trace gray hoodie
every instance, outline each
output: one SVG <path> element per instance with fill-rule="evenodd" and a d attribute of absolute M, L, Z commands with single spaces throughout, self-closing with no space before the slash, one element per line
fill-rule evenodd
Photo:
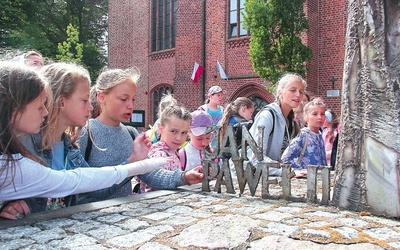
<path fill-rule="evenodd" d="M 264 160 L 268 162 L 272 162 L 279 161 L 281 156 L 281 151 L 284 141 L 284 137 L 285 133 L 290 133 L 286 129 L 286 123 L 285 118 L 278 104 L 274 102 L 275 103 L 268 104 L 267 106 L 272 109 L 275 116 L 275 118 L 272 117 L 272 113 L 267 109 L 261 110 L 256 116 L 253 124 L 249 131 L 257 143 L 260 134 L 257 128 L 259 126 L 264 126 L 263 137 L 263 150 Z M 269 174 L 279 176 L 281 175 L 281 170 L 279 169 L 272 168 L 269 170 Z M 248 152 L 248 156 L 251 161 L 254 165 L 257 161 L 254 154 L 252 152 Z M 272 129 L 274 131 L 271 133 Z"/>

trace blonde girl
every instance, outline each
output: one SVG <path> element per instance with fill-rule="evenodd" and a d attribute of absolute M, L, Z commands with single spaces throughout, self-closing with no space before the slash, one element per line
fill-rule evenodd
<path fill-rule="evenodd" d="M 160 132 L 160 141 L 152 145 L 148 154 L 148 157 L 169 157 L 173 159 L 173 160 L 163 167 L 166 171 L 167 170 L 173 171 L 181 169 L 181 164 L 178 151 L 181 145 L 186 141 L 190 127 L 192 116 L 186 108 L 179 106 L 170 106 L 165 109 L 161 114 L 158 129 Z M 154 190 L 144 182 L 142 180 L 140 186 L 141 193 L 143 193 Z"/>
<path fill-rule="evenodd" d="M 316 100 L 314 100 L 306 104 L 304 108 L 304 118 L 307 124 L 307 127 L 303 128 L 295 139 L 291 141 L 289 147 L 287 147 L 282 156 L 282 163 L 290 163 L 294 169 L 298 170 L 305 169 L 307 165 L 315 165 L 326 166 L 327 164 L 324 143 L 320 129 L 325 121 L 325 104 Z"/>
<path fill-rule="evenodd" d="M 92 117 L 89 121 L 88 125 L 83 128 L 80 134 L 79 141 L 80 150 L 91 167 L 100 167 L 106 165 L 117 165 L 140 160 L 146 157 L 149 147 L 151 143 L 144 134 L 139 135 L 136 129 L 132 127 L 122 124 L 130 120 L 135 103 L 137 84 L 140 74 L 139 70 L 134 67 L 127 69 L 108 69 L 100 74 L 95 84 L 90 91 L 92 101 L 96 107 L 97 117 L 92 113 Z M 89 202 L 132 195 L 132 182 L 128 179 L 119 185 L 113 187 L 113 190 L 105 190 L 102 194 L 98 192 L 90 197 L 85 197 L 84 203 Z"/>
<path fill-rule="evenodd" d="M 290 140 L 296 136 L 299 130 L 297 125 L 292 118 L 294 117 L 293 108 L 296 108 L 302 100 L 307 86 L 306 82 L 300 75 L 293 73 L 285 73 L 277 83 L 276 96 L 275 102 L 267 105 L 256 115 L 254 122 L 250 130 L 252 136 L 257 142 L 260 135 L 258 128 L 260 126 L 264 126 L 263 135 L 263 149 L 264 159 L 267 160 L 280 161 L 282 152 L 289 144 Z M 270 175 L 281 175 L 281 170 L 270 168 Z M 255 165 L 256 161 L 255 155 L 251 153 L 249 157 Z"/>
<path fill-rule="evenodd" d="M 18 64 L 9 63 L 5 64 L 0 64 L 0 114 L 2 118 L 0 124 L 0 131 L 1 135 L 0 146 L 1 153 L 0 158 L 0 216 L 9 219 L 18 219 L 30 213 L 29 206 L 23 201 L 9 201 L 32 197 L 62 197 L 83 192 L 87 192 L 108 187 L 115 183 L 118 183 L 128 176 L 145 173 L 165 164 L 166 160 L 162 159 L 131 164 L 125 166 L 107 167 L 94 171 L 90 168 L 82 168 L 64 171 L 56 171 L 44 166 L 46 162 L 27 149 L 18 138 L 26 134 L 34 134 L 40 131 L 44 118 L 48 113 L 45 103 L 50 107 L 54 106 L 51 97 L 51 92 L 45 91 L 45 79 L 32 69 Z"/>

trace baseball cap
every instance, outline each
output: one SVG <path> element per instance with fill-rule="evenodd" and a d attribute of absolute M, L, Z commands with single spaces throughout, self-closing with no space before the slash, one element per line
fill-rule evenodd
<path fill-rule="evenodd" d="M 208 96 L 210 96 L 217 93 L 221 92 L 225 93 L 227 91 L 222 90 L 222 88 L 221 87 L 216 85 L 216 86 L 209 87 L 211 88 L 208 90 Z"/>
<path fill-rule="evenodd" d="M 325 111 L 325 114 L 327 122 L 329 122 L 329 124 L 332 120 L 332 116 L 331 112 L 327 111 Z"/>
<path fill-rule="evenodd" d="M 205 134 L 205 132 L 208 126 L 212 126 L 213 124 L 213 120 L 211 116 L 207 112 L 199 110 L 198 110 L 191 112 L 192 118 L 192 120 L 190 126 L 191 131 L 195 136 L 199 136 Z"/>

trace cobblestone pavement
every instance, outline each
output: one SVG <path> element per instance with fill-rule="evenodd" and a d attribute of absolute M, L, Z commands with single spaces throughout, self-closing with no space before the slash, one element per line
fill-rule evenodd
<path fill-rule="evenodd" d="M 400 249 L 400 224 L 398 220 L 338 209 L 332 206 L 328 206 L 276 199 L 262 199 L 257 194 L 253 197 L 246 193 L 240 196 L 236 194 L 209 192 L 202 192 L 199 185 L 193 185 L 177 191 L 157 191 L 151 193 L 83 205 L 42 213 L 33 214 L 19 221 L 10 221 L 0 220 L 0 249 L 161 249 L 325 249 Z M 306 192 L 306 179 L 294 179 L 292 195 L 305 197 Z M 270 194 L 279 194 L 280 185 L 271 185 Z"/>

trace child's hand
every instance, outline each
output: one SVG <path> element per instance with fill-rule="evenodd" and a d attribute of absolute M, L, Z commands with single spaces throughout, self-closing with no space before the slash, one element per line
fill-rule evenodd
<path fill-rule="evenodd" d="M 128 162 L 132 162 L 142 160 L 146 158 L 147 158 L 148 152 L 151 146 L 152 145 L 150 140 L 146 133 L 140 133 L 135 139 L 133 143 L 133 151 L 131 155 L 128 159 Z"/>
<path fill-rule="evenodd" d="M 26 215 L 30 214 L 30 210 L 28 205 L 27 204 L 24 200 L 17 200 L 19 201 L 14 201 L 9 203 L 1 210 L 0 217 L 8 219 L 15 220 L 23 218 Z"/>
<path fill-rule="evenodd" d="M 307 176 L 307 170 L 305 169 L 301 169 L 303 170 L 294 170 L 295 176 L 295 178 L 306 178 Z"/>

